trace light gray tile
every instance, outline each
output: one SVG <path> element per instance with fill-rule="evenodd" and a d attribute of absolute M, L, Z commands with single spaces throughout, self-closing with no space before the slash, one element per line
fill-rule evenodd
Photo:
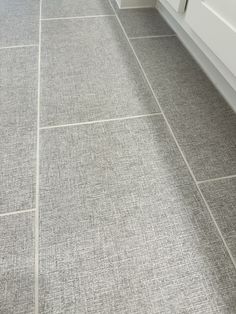
<path fill-rule="evenodd" d="M 12 46 L 19 45 L 38 44 L 39 22 L 39 0 L 0 0 L 0 47 Z"/>
<path fill-rule="evenodd" d="M 163 35 L 167 35 L 174 34 L 173 30 L 169 26 L 164 20 L 157 10 L 153 8 L 154 9 L 119 9 L 117 3 L 116 5 L 116 0 L 112 0 L 111 2 L 129 38 L 130 37 L 150 36 Z"/>
<path fill-rule="evenodd" d="M 3 217 L 0 217 L 0 313 L 5 314 L 27 314 L 34 313 L 34 226 L 34 213 L 25 213 L 23 214 L 11 215 Z"/>
<path fill-rule="evenodd" d="M 110 5 L 108 0 L 59 0 L 61 1 L 55 0 L 42 0 L 42 17 L 45 18 L 66 17 L 85 16 L 101 15 L 114 14 L 114 13 Z"/>
<path fill-rule="evenodd" d="M 177 38 L 172 37 L 170 38 L 142 39 L 131 41 L 163 109 L 166 116 L 187 159 L 189 164 L 198 180 L 202 180 L 236 174 L 236 115 L 217 91 Z"/>
<path fill-rule="evenodd" d="M 235 270 L 227 254 L 205 207 L 178 151 L 161 116 L 44 130 L 41 132 L 40 193 L 40 313 L 76 313 L 79 308 L 81 313 L 138 313 L 142 314 L 205 313 L 233 313 L 236 306 L 236 283 Z"/>
<path fill-rule="evenodd" d="M 151 92 L 145 81 L 118 23 L 114 17 L 99 18 L 72 20 L 59 20 L 43 22 L 42 34 L 41 87 L 41 124 L 44 126 L 113 118 L 132 115 L 147 114 L 160 111 Z"/>
<path fill-rule="evenodd" d="M 229 248 L 236 262 L 236 178 L 232 178 L 230 179 L 224 179 L 217 181 L 200 184 L 200 187 L 206 200 L 209 205 L 213 215 Z"/>
<path fill-rule="evenodd" d="M 6 49 L 0 50 L 0 61 L 1 65 L 0 70 L 0 135 L 0 209 L 0 213 L 34 208 L 35 204 L 35 178 L 36 166 L 35 162 L 36 156 L 36 133 L 37 111 L 37 61 L 38 49 L 34 47 L 28 48 Z"/>

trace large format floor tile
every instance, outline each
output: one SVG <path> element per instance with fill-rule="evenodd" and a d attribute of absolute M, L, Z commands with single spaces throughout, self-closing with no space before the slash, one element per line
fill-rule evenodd
<path fill-rule="evenodd" d="M 162 38 L 133 40 L 132 43 L 139 58 L 150 81 L 152 86 L 158 97 L 165 114 L 171 125 L 178 141 L 197 179 L 200 180 L 236 174 L 236 116 L 199 67 L 176 37 L 170 37 L 168 38 Z"/>
<path fill-rule="evenodd" d="M 134 115 L 147 114 L 159 111 L 158 106 L 142 74 L 130 48 L 115 17 L 100 18 L 44 21 L 42 26 L 41 95 L 41 124 L 44 126 L 113 118 Z"/>
<path fill-rule="evenodd" d="M 200 184 L 200 187 L 216 221 L 227 244 L 236 262 L 236 178 L 232 178 L 230 179 L 224 179 L 217 181 L 211 182 L 207 182 L 203 184 Z"/>
<path fill-rule="evenodd" d="M 38 44 L 39 22 L 39 0 L 2 0 L 0 3 L 0 47 L 12 46 L 19 45 Z"/>
<path fill-rule="evenodd" d="M 45 18 L 66 17 L 85 16 L 102 15 L 113 14 L 113 11 L 109 3 L 109 0 L 85 0 L 87 1 L 81 0 L 42 0 L 42 17 Z"/>
<path fill-rule="evenodd" d="M 119 9 L 117 3 L 116 5 L 116 0 L 112 0 L 111 2 L 129 38 L 130 37 L 150 36 L 163 35 L 167 35 L 174 34 L 173 30 L 169 26 L 158 12 L 156 9 L 130 9 L 126 10 L 122 9 Z"/>
<path fill-rule="evenodd" d="M 5 314 L 34 314 L 34 227 L 33 229 L 34 222 L 34 216 L 31 212 L 18 215 L 11 215 L 3 217 L 0 217 L 0 313 Z"/>
<path fill-rule="evenodd" d="M 0 50 L 0 97 L 1 101 L 0 112 L 0 199 L 0 213 L 34 208 L 35 204 L 35 178 L 36 166 L 35 162 L 36 158 L 36 133 L 37 111 L 37 75 L 38 71 L 37 64 L 38 49 L 34 47 L 27 48 L 7 49 Z"/>
<path fill-rule="evenodd" d="M 236 306 L 236 283 L 235 270 L 193 182 L 161 116 L 44 130 L 41 132 L 40 195 L 40 313 L 76 313 L 79 308 L 81 313 L 135 313 L 146 314 L 201 313 L 233 313 Z"/>

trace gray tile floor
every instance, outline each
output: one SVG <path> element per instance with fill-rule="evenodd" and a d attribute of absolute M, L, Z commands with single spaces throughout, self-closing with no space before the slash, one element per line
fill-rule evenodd
<path fill-rule="evenodd" d="M 236 116 L 158 13 L 150 9 L 119 11 L 114 1 L 97 0 L 41 1 L 34 1 L 2 0 L 0 6 L 1 15 L 0 28 L 0 146 L 0 314 L 57 313 L 100 314 L 121 313 L 134 314 L 213 313 L 236 313 Z"/>

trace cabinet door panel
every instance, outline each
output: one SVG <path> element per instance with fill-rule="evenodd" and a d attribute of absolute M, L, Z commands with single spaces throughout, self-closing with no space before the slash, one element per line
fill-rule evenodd
<path fill-rule="evenodd" d="M 174 8 L 174 10 L 180 13 L 183 13 L 184 12 L 187 0 L 160 0 L 160 1 L 164 6 L 167 1 L 170 5 L 170 6 Z"/>
<path fill-rule="evenodd" d="M 236 77 L 236 4 L 235 0 L 189 0 L 186 15 L 186 21 L 197 35 L 203 40 L 214 53 L 229 69 Z"/>

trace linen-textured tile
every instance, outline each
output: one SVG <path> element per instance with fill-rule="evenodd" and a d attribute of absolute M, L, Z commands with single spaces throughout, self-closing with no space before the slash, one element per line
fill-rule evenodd
<path fill-rule="evenodd" d="M 79 313 L 138 313 L 142 314 L 159 313 L 233 313 L 236 306 L 236 283 L 235 270 L 227 254 L 214 226 L 193 182 L 161 116 L 152 117 L 44 130 L 41 134 L 40 189 L 40 313 L 77 313 L 79 308 Z"/>
<path fill-rule="evenodd" d="M 113 118 L 158 112 L 159 108 L 146 82 L 118 23 L 115 17 L 100 18 L 44 21 L 42 26 L 41 93 L 41 124 L 44 126 Z"/>
<path fill-rule="evenodd" d="M 0 314 L 34 314 L 34 227 L 33 229 L 34 221 L 34 214 L 30 213 L 26 213 L 22 214 L 12 215 L 0 217 Z"/>
<path fill-rule="evenodd" d="M 0 114 L 0 189 L 0 213 L 34 208 L 35 204 L 35 178 L 36 166 L 35 162 L 36 158 L 36 133 L 37 111 L 37 60 L 38 50 L 35 46 L 26 48 L 4 49 L 0 51 Z"/>
<path fill-rule="evenodd" d="M 42 17 L 45 18 L 66 17 L 85 16 L 98 15 L 102 15 L 113 14 L 113 11 L 110 5 L 108 0 L 63 0 L 57 1 L 59 0 L 42 0 Z"/>
<path fill-rule="evenodd" d="M 19 45 L 38 44 L 39 22 L 39 0 L 0 0 L 0 47 Z"/>
<path fill-rule="evenodd" d="M 117 14 L 129 38 L 130 37 L 150 36 L 163 35 L 167 35 L 174 34 L 173 30 L 169 26 L 164 20 L 157 10 L 153 8 L 137 9 L 119 9 L 116 0 L 112 0 L 111 3 Z"/>
<path fill-rule="evenodd" d="M 169 121 L 177 139 L 197 179 L 202 180 L 236 174 L 236 115 L 231 109 L 177 38 L 173 37 L 169 38 L 142 39 L 132 41 L 133 46 L 158 97 L 165 114 Z"/>
<path fill-rule="evenodd" d="M 224 179 L 217 181 L 211 182 L 207 182 L 203 184 L 199 184 L 205 198 L 209 205 L 213 215 L 229 248 L 235 260 L 236 260 L 236 178 L 231 178 L 229 179 Z"/>

